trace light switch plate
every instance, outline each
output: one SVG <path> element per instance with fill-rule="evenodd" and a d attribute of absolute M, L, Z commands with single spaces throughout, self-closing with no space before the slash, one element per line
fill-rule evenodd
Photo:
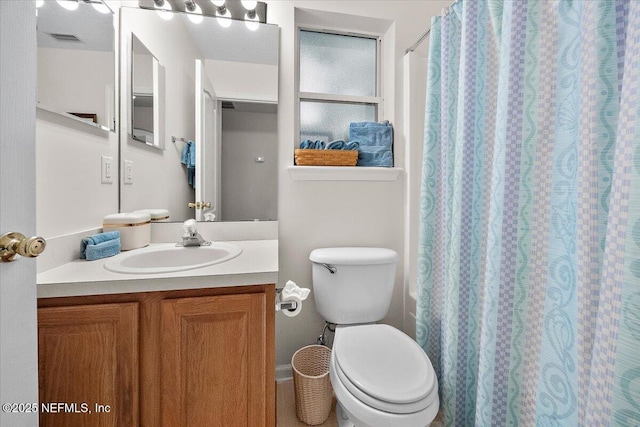
<path fill-rule="evenodd" d="M 104 184 L 113 184 L 113 172 L 112 168 L 113 162 L 113 158 L 109 156 L 101 155 L 101 182 Z"/>
<path fill-rule="evenodd" d="M 132 185 L 133 183 L 133 161 L 129 160 L 124 160 L 123 175 L 123 180 L 125 185 Z"/>

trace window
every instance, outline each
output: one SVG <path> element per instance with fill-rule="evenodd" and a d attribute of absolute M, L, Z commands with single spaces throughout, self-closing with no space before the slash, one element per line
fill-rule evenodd
<path fill-rule="evenodd" d="M 338 139 L 349 140 L 349 122 L 376 121 L 381 113 L 382 100 L 380 93 L 379 39 L 375 37 L 350 35 L 322 32 L 300 29 L 299 34 L 299 63 L 300 141 L 307 139 L 329 142 Z"/>

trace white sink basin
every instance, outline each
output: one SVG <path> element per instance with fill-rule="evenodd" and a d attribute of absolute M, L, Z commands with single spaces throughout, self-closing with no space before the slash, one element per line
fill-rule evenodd
<path fill-rule="evenodd" d="M 228 243 L 213 243 L 209 246 L 191 247 L 178 247 L 173 243 L 155 245 L 123 253 L 107 261 L 103 266 L 108 270 L 113 272 L 131 274 L 149 274 L 174 272 L 200 268 L 224 262 L 234 258 L 241 254 L 242 250 L 239 246 Z"/>

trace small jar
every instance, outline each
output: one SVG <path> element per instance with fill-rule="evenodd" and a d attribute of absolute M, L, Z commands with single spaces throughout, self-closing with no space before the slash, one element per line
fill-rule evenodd
<path fill-rule="evenodd" d="M 103 232 L 114 231 L 120 231 L 121 246 L 123 251 L 145 247 L 150 244 L 151 230 L 151 217 L 149 213 L 140 212 L 122 213 L 108 215 L 103 218 Z"/>

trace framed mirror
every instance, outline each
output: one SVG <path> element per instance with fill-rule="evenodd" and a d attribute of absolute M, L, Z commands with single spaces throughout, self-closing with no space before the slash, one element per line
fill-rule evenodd
<path fill-rule="evenodd" d="M 227 20 L 221 26 L 218 18 L 204 16 L 199 23 L 193 22 L 186 13 L 165 12 L 161 15 L 154 10 L 122 7 L 121 12 L 121 43 L 133 49 L 139 41 L 164 69 L 164 80 L 157 89 L 165 94 L 158 104 L 164 111 L 164 120 L 154 121 L 163 135 L 164 150 L 151 150 L 128 132 L 121 132 L 121 158 L 126 164 L 120 191 L 120 211 L 127 212 L 142 209 L 169 209 L 170 221 L 183 221 L 192 217 L 202 221 L 277 220 L 277 191 L 276 172 L 279 27 L 259 23 L 253 31 L 242 21 Z M 132 91 L 136 92 L 135 83 L 122 82 L 122 113 L 129 123 L 135 122 L 124 114 L 136 115 Z M 121 69 L 121 76 L 131 76 L 132 68 Z M 132 63 L 134 76 L 136 64 L 125 57 L 125 63 Z M 154 145 L 158 138 L 154 129 L 153 136 Z M 126 35 L 133 34 L 137 41 Z"/>
<path fill-rule="evenodd" d="M 37 94 L 38 108 L 59 114 L 104 130 L 115 132 L 116 128 L 115 44 L 114 13 L 99 0 L 88 2 L 78 2 L 66 8 L 56 2 L 50 1 L 44 2 L 37 10 L 37 55 L 38 71 Z"/>

